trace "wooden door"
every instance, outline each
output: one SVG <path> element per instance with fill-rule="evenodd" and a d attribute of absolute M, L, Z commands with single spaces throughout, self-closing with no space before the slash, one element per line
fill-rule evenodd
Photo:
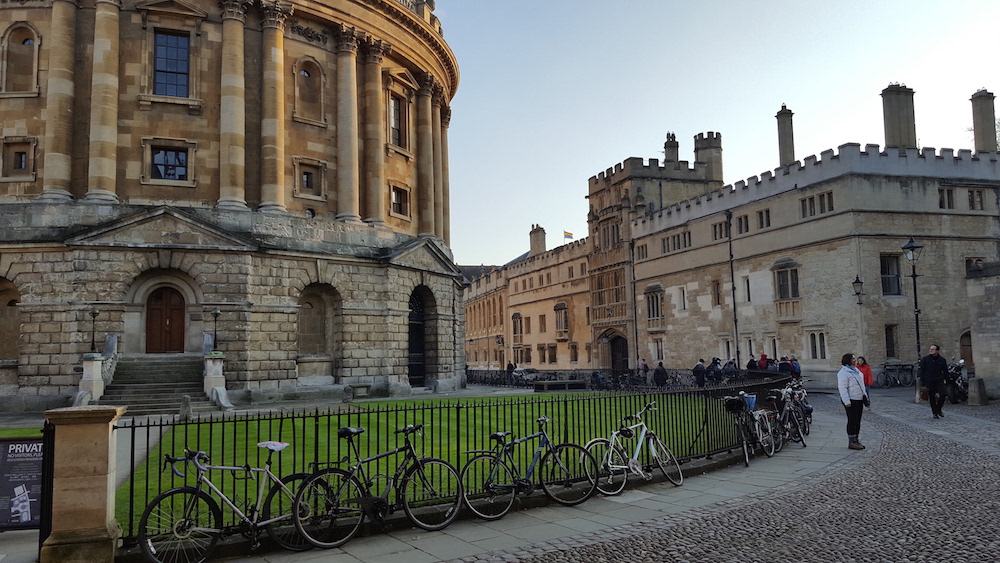
<path fill-rule="evenodd" d="M 154 291 L 149 298 L 146 305 L 147 322 L 146 327 L 147 340 L 146 345 L 146 353 L 184 352 L 185 328 L 185 305 L 183 296 L 175 289 L 168 287 L 163 287 Z"/>

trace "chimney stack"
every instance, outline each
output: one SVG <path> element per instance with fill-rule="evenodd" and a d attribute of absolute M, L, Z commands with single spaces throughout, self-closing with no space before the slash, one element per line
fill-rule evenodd
<path fill-rule="evenodd" d="M 794 146 L 793 123 L 792 119 L 793 113 L 783 104 L 781 110 L 776 114 L 778 129 L 779 159 L 780 166 L 785 167 L 795 163 Z"/>
<path fill-rule="evenodd" d="M 694 138 L 695 152 L 695 161 L 707 164 L 707 171 L 706 178 L 708 181 L 723 182 L 723 177 L 721 133 L 709 132 L 706 134 L 699 134 Z"/>
<path fill-rule="evenodd" d="M 530 241 L 530 249 L 529 256 L 536 256 L 546 252 L 546 231 L 539 225 L 533 224 L 529 235 Z"/>
<path fill-rule="evenodd" d="M 884 119 L 885 141 L 886 147 L 911 148 L 917 148 L 913 99 L 914 91 L 904 85 L 892 84 L 882 91 Z"/>
<path fill-rule="evenodd" d="M 674 133 L 668 131 L 666 141 L 664 144 L 664 162 L 679 162 L 679 146 Z"/>
<path fill-rule="evenodd" d="M 994 103 L 995 95 L 982 88 L 974 94 L 971 99 L 973 108 L 973 125 L 976 152 L 994 152 L 998 151 L 996 136 L 996 125 Z"/>

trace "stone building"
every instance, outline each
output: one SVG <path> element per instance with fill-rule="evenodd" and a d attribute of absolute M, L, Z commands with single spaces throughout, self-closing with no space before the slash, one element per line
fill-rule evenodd
<path fill-rule="evenodd" d="M 885 147 L 849 143 L 798 162 L 794 156 L 792 112 L 784 107 L 777 113 L 780 167 L 734 185 L 722 186 L 722 136 L 712 132 L 695 136 L 695 163 L 679 160 L 676 138 L 668 134 L 664 160 L 631 158 L 589 180 L 589 306 L 587 312 L 596 369 L 633 369 L 641 357 L 673 367 L 691 367 L 699 357 L 737 358 L 744 365 L 751 355 L 797 356 L 808 374 L 832 384 L 843 352 L 865 355 L 873 365 L 889 362 L 914 363 L 918 357 L 912 271 L 916 268 L 922 354 L 931 343 L 938 343 L 948 359 L 964 358 L 973 368 L 991 337 L 975 335 L 977 324 L 987 324 L 971 305 L 974 292 L 980 309 L 996 300 L 981 297 L 994 284 L 964 279 L 978 264 L 998 261 L 1000 172 L 992 94 L 981 90 L 972 97 L 976 150 L 917 148 L 912 89 L 892 84 L 882 92 L 886 134 Z M 923 248 L 912 266 L 903 248 L 911 238 Z M 853 281 L 863 282 L 861 296 L 855 294 Z"/>
<path fill-rule="evenodd" d="M 25 0 L 0 6 L 2 150 L 0 154 L 0 351 L 0 407 L 19 409 L 63 405 L 78 387 L 81 356 L 106 334 L 120 334 L 119 352 L 129 355 L 164 353 L 202 356 L 216 334 L 230 394 L 278 393 L 340 385 L 405 394 L 413 385 L 445 389 L 460 385 L 463 335 L 462 278 L 449 249 L 448 123 L 459 76 L 455 57 L 443 38 L 432 0 L 338 0 L 321 4 L 277 0 L 205 2 L 200 0 Z"/>

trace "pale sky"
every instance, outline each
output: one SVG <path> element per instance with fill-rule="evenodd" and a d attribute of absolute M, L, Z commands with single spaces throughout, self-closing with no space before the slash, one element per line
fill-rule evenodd
<path fill-rule="evenodd" d="M 1000 96 L 1000 66 L 996 58 L 1000 36 L 1000 3 L 996 0 L 878 0 L 827 2 L 780 0 L 436 0 L 445 38 L 457 56 L 461 75 L 449 132 L 451 205 L 451 243 L 458 265 L 503 264 L 527 251 L 531 224 L 546 228 L 548 249 L 564 244 L 563 230 L 587 237 L 587 180 L 629 157 L 660 158 L 667 131 L 677 134 L 681 160 L 694 161 L 693 136 L 708 131 L 722 132 L 724 177 L 727 185 L 778 167 L 776 114 L 784 103 L 794 112 L 795 155 L 798 161 L 848 142 L 885 145 L 880 92 L 891 83 L 901 83 L 915 90 L 916 131 L 920 147 L 972 149 L 970 97 L 981 87 Z"/>

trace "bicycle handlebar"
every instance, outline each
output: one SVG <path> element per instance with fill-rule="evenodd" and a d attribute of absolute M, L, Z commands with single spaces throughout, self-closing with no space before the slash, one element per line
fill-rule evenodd
<path fill-rule="evenodd" d="M 395 434 L 399 434 L 402 433 L 408 435 L 419 431 L 426 425 L 420 424 L 417 425 L 409 424 L 403 428 L 396 431 L 395 430 Z"/>
<path fill-rule="evenodd" d="M 541 415 L 536 421 L 539 425 L 540 427 L 547 423 L 548 422 L 552 419 L 544 415 Z"/>
<path fill-rule="evenodd" d="M 178 462 L 184 462 L 191 461 L 200 472 L 208 471 L 208 467 L 199 463 L 202 461 L 209 462 L 209 457 L 205 451 L 195 451 L 185 448 L 183 457 L 173 457 L 166 453 L 165 456 L 164 470 L 166 468 L 166 464 L 170 463 L 172 472 L 178 477 L 185 478 L 186 474 L 179 471 L 174 464 Z"/>

